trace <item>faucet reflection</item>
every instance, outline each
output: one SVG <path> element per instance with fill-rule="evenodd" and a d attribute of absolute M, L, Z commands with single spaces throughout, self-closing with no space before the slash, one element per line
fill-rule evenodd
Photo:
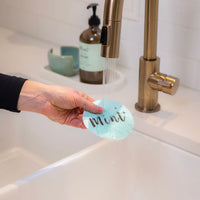
<path fill-rule="evenodd" d="M 138 111 L 147 113 L 156 112 L 160 110 L 160 106 L 158 103 L 158 91 L 162 91 L 168 94 L 173 95 L 175 94 L 178 88 L 179 83 L 179 79 L 175 77 L 169 76 L 165 74 L 160 73 L 160 59 L 157 55 L 157 40 L 158 18 L 158 8 L 159 0 L 145 0 L 145 19 L 144 42 L 144 55 L 140 59 L 139 82 L 138 102 L 136 103 L 135 107 Z M 102 32 L 101 41 L 102 45 L 101 52 L 101 56 L 107 58 L 115 58 L 119 57 L 119 49 L 120 39 L 121 25 L 123 5 L 124 0 L 105 0 L 104 15 Z"/>

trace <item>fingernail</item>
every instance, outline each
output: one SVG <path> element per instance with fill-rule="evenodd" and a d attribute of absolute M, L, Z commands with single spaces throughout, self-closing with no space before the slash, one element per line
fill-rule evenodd
<path fill-rule="evenodd" d="M 101 112 L 103 112 L 104 108 L 103 110 L 103 107 L 98 107 L 98 111 Z"/>

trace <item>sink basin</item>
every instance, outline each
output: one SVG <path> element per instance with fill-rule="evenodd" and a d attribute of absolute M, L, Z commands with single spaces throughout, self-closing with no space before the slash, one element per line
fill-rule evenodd
<path fill-rule="evenodd" d="M 117 142 L 105 140 L 89 147 L 82 151 L 49 166 L 32 175 L 5 187 L 0 192 L 0 199 L 4 199 L 8 200 L 15 199 L 22 199 L 41 200 L 45 199 L 52 200 L 58 199 L 77 200 L 83 199 L 92 200 L 123 200 L 121 199 L 130 200 L 186 200 L 190 199 L 195 200 L 199 200 L 200 192 L 200 157 L 194 155 L 164 143 L 138 132 L 134 131 L 127 139 Z"/>
<path fill-rule="evenodd" d="M 0 110 L 0 165 L 0 190 L 7 185 L 20 180 L 25 177 L 28 176 L 47 166 L 80 151 L 85 148 L 102 140 L 102 139 L 86 130 L 82 130 L 66 126 L 60 125 L 51 121 L 44 116 L 33 113 L 26 112 L 16 113 L 12 113 L 4 110 Z M 103 88 L 108 92 L 117 88 L 118 89 L 124 85 L 124 78 L 123 74 L 116 70 L 109 72 L 111 84 L 109 82 L 108 86 L 96 85 L 92 85 L 80 83 L 78 75 L 71 78 L 62 76 L 53 72 L 47 67 L 42 70 L 41 77 L 33 76 L 15 72 L 10 73 L 8 74 L 13 75 L 51 84 L 53 79 L 53 84 L 68 85 L 66 86 L 83 90 L 94 97 L 94 91 L 98 91 Z"/>
<path fill-rule="evenodd" d="M 96 91 L 102 91 L 104 95 L 106 94 L 110 94 L 112 91 L 112 94 L 120 89 L 124 87 L 125 83 L 125 78 L 124 74 L 120 72 L 120 71 L 116 69 L 121 67 L 119 66 L 112 66 L 112 65 L 108 67 L 107 74 L 107 84 L 105 85 L 99 84 L 93 84 L 81 83 L 80 80 L 79 75 L 68 77 L 58 74 L 52 71 L 51 71 L 49 66 L 45 66 L 43 70 L 41 72 L 41 77 L 42 79 L 50 82 L 51 83 L 53 79 L 54 84 L 63 85 L 70 87 L 72 87 L 78 90 L 84 91 L 89 95 L 93 96 L 93 97 L 97 95 L 98 92 Z"/>
<path fill-rule="evenodd" d="M 7 112 L 9 111 L 0 110 L 0 180 L 0 190 L 4 186 L 18 180 L 31 174 L 55 162 L 79 151 L 91 145 L 100 141 L 100 138 L 84 130 L 81 130 L 66 126 L 63 126 L 53 122 L 41 115 L 27 112 L 15 113 Z"/>

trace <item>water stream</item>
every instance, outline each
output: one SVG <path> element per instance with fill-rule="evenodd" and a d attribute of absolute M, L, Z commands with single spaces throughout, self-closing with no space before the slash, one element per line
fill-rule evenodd
<path fill-rule="evenodd" d="M 106 58 L 105 59 L 104 63 L 103 80 L 103 99 L 105 99 L 107 92 L 108 94 L 112 92 L 113 91 L 109 91 L 109 84 L 110 84 L 116 80 L 117 79 L 116 74 L 116 59 Z"/>

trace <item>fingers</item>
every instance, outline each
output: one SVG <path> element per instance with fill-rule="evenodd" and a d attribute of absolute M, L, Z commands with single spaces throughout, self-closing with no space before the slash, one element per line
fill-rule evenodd
<path fill-rule="evenodd" d="M 80 115 L 79 117 L 72 120 L 71 120 L 70 124 L 66 124 L 69 125 L 70 125 L 70 126 L 83 129 L 87 129 L 84 124 L 82 120 L 82 118 Z"/>
<path fill-rule="evenodd" d="M 86 128 L 83 122 L 82 117 L 83 119 L 82 114 L 82 110 L 81 112 L 80 108 L 78 108 L 65 112 L 65 120 L 62 124 L 68 125 L 74 127 L 83 129 L 87 129 Z"/>
<path fill-rule="evenodd" d="M 79 106 L 85 110 L 90 111 L 88 112 L 99 114 L 103 112 L 103 108 L 98 106 L 94 104 L 92 98 L 88 97 L 88 96 L 85 98 L 80 96 L 77 100 L 77 102 L 78 106 Z"/>
<path fill-rule="evenodd" d="M 96 101 L 95 100 L 86 94 L 80 91 L 78 91 L 80 96 L 87 99 L 92 102 Z"/>
<path fill-rule="evenodd" d="M 82 117 L 78 117 L 80 118 L 76 118 L 70 121 L 72 122 L 68 123 L 64 123 L 67 125 L 74 127 L 83 129 L 87 129 L 84 124 L 82 120 Z"/>

